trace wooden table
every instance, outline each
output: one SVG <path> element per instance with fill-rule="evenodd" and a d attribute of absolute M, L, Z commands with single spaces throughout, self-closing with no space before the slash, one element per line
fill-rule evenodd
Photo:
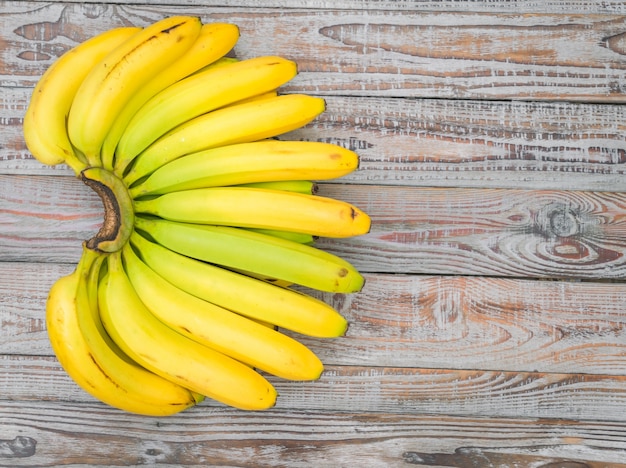
<path fill-rule="evenodd" d="M 111 465 L 343 467 L 431 466 L 446 467 L 626 467 L 626 127 L 626 2 L 582 0 L 519 1 L 349 0 L 184 1 L 174 8 L 168 0 L 130 0 L 126 3 L 0 1 L 0 396 L 0 466 L 82 466 Z M 353 202 L 373 216 L 372 233 L 345 241 L 320 240 L 318 245 L 353 262 L 368 277 L 365 289 L 357 295 L 321 295 L 351 321 L 347 337 L 334 340 L 305 340 L 327 364 L 321 380 L 310 383 L 274 381 L 281 395 L 275 409 L 253 414 L 206 402 L 173 418 L 148 418 L 126 414 L 97 403 L 66 377 L 52 353 L 45 330 L 44 303 L 53 280 L 72 270 L 80 254 L 80 244 L 97 230 L 102 220 L 101 201 L 63 166 L 48 169 L 31 158 L 24 144 L 20 125 L 33 85 L 54 59 L 78 42 L 110 27 L 128 24 L 143 25 L 170 14 L 194 14 L 206 21 L 229 21 L 240 25 L 242 35 L 234 53 L 241 58 L 274 54 L 297 60 L 301 74 L 283 90 L 325 96 L 329 109 L 312 124 L 288 137 L 333 142 L 357 150 L 362 158 L 359 171 L 343 179 L 320 185 L 320 193 Z"/>

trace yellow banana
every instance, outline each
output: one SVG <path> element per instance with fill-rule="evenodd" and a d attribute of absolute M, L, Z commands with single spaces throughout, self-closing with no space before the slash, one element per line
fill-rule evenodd
<path fill-rule="evenodd" d="M 357 292 L 363 287 L 364 280 L 360 273 L 349 263 L 341 258 L 314 247 L 243 229 L 227 226 L 217 226 L 183 223 L 159 219 L 148 219 L 138 216 L 134 219 L 136 227 L 145 232 L 162 245 L 184 255 L 228 267 L 243 269 L 272 278 L 284 280 L 319 290 L 331 292 Z"/>
<path fill-rule="evenodd" d="M 274 90 L 294 77 L 297 73 L 296 63 L 283 58 L 271 56 L 249 59 L 211 68 L 203 72 L 192 75 L 164 89 L 143 105 L 132 118 L 121 137 L 118 145 L 116 156 L 120 161 L 116 169 L 121 175 L 126 166 L 132 159 L 160 137 L 177 126 L 196 117 L 224 106 Z"/>
<path fill-rule="evenodd" d="M 184 155 L 219 146 L 255 141 L 279 135 L 298 128 L 310 122 L 325 110 L 325 101 L 321 98 L 298 94 L 290 94 L 268 98 L 222 108 L 197 117 L 180 125 L 164 135 L 151 145 L 138 156 L 124 178 L 129 185 L 154 171 L 163 165 Z"/>
<path fill-rule="evenodd" d="M 99 305 L 103 322 L 107 331 L 120 347 L 135 361 L 157 374 L 197 393 L 236 408 L 250 410 L 266 409 L 273 406 L 276 400 L 276 390 L 265 378 L 248 366 L 234 359 L 194 341 L 169 328 L 149 311 L 137 295 L 122 265 L 121 252 L 109 254 L 108 261 L 108 270 L 99 287 Z"/>
<path fill-rule="evenodd" d="M 69 137 L 72 144 L 84 154 L 91 165 L 99 165 L 101 147 L 107 133 L 121 111 L 134 94 L 154 76 L 187 51 L 198 37 L 201 27 L 200 19 L 195 17 L 173 16 L 153 23 L 131 37 L 96 64 L 85 78 L 77 91 L 70 109 L 67 124 Z"/>
<path fill-rule="evenodd" d="M 323 365 L 317 356 L 308 348 L 296 340 L 247 318 L 190 294 L 165 280 L 139 259 L 128 243 L 122 251 L 125 267 L 129 278 L 139 297 L 149 310 L 160 320 L 183 335 L 191 339 L 249 365 L 279 377 L 292 380 L 316 380 L 323 370 Z"/>
<path fill-rule="evenodd" d="M 241 187 L 211 187 L 207 188 L 174 192 L 147 199 L 134 201 L 135 211 L 141 213 L 152 214 L 168 220 L 192 223 L 278 230 L 310 234 L 314 236 L 340 238 L 361 235 L 369 231 L 371 223 L 368 215 L 352 204 L 332 198 L 270 189 Z"/>
<path fill-rule="evenodd" d="M 23 130 L 26 145 L 35 158 L 44 164 L 53 165 L 65 162 L 78 174 L 87 164 L 76 154 L 68 136 L 66 122 L 75 95 L 82 82 L 95 65 L 116 47 L 138 32 L 142 28 L 124 27 L 110 30 L 93 37 L 71 49 L 63 55 L 47 69 L 35 87 L 24 117 Z"/>
<path fill-rule="evenodd" d="M 132 96 L 127 103 L 120 111 L 108 132 L 104 140 L 101 150 L 102 166 L 109 170 L 113 169 L 115 151 L 122 134 L 137 111 L 153 96 L 182 79 L 219 59 L 233 48 L 239 37 L 239 30 L 236 25 L 225 23 L 210 23 L 202 25 L 199 36 L 193 44 L 183 55 L 153 77 Z"/>
<path fill-rule="evenodd" d="M 91 269 L 82 269 L 78 284 L 77 297 L 77 321 L 82 334 L 91 352 L 92 357 L 108 376 L 132 395 L 132 399 L 140 401 L 149 408 L 153 415 L 169 415 L 177 413 L 196 404 L 204 398 L 199 395 L 195 395 L 187 389 L 173 383 L 151 372 L 140 366 L 123 353 L 107 334 L 102 324 L 98 309 L 97 294 L 101 265 L 106 257 L 83 246 L 83 254 L 90 264 L 90 258 L 95 257 Z"/>
<path fill-rule="evenodd" d="M 308 295 L 284 288 L 179 254 L 149 240 L 134 231 L 131 237 L 131 242 L 147 265 L 169 282 L 195 296 L 246 316 L 274 324 L 279 327 L 305 335 L 323 338 L 342 336 L 347 329 L 347 321 L 329 305 Z"/>
<path fill-rule="evenodd" d="M 358 166 L 358 155 L 352 151 L 333 144 L 319 142 L 264 140 L 255 142 L 236 144 L 214 148 L 188 155 L 172 161 L 157 169 L 146 179 L 130 189 L 131 196 L 135 198 L 145 195 L 160 194 L 182 190 L 250 183 L 301 180 L 323 180 L 341 177 L 355 170 Z"/>
<path fill-rule="evenodd" d="M 50 291 L 46 306 L 46 324 L 51 345 L 61 365 L 72 379 L 88 393 L 104 403 L 122 410 L 145 415 L 160 416 L 172 414 L 193 405 L 195 401 L 191 393 L 181 388 L 171 392 L 167 386 L 151 389 L 147 388 L 139 393 L 135 393 L 141 382 L 152 384 L 154 381 L 148 377 L 143 376 L 141 381 L 130 387 L 126 387 L 127 377 L 118 372 L 124 368 L 116 365 L 102 365 L 94 359 L 95 355 L 81 331 L 77 318 L 82 315 L 91 314 L 89 300 L 85 288 L 85 277 L 88 273 L 90 263 L 94 261 L 94 253 L 83 256 L 74 272 L 56 281 Z M 142 397 L 160 389 L 167 390 L 159 404 Z"/>

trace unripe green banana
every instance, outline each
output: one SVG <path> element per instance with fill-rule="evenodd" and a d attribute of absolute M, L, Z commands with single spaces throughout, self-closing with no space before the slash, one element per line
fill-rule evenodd
<path fill-rule="evenodd" d="M 145 219 L 138 216 L 134 219 L 136 227 L 148 234 L 159 243 L 181 254 L 227 267 L 236 268 L 328 292 L 355 292 L 361 290 L 365 280 L 352 265 L 339 257 L 313 247 L 267 235 L 233 227 L 204 225 L 174 222 L 160 219 Z"/>

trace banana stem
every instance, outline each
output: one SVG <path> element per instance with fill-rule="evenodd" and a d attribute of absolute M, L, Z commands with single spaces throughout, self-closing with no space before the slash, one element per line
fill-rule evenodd
<path fill-rule="evenodd" d="M 134 227 L 134 214 L 133 203 L 127 188 L 123 181 L 111 172 L 99 167 L 92 167 L 82 170 L 81 175 L 83 182 L 95 191 L 101 199 L 104 207 L 104 220 L 102 226 L 96 235 L 86 242 L 86 248 L 101 252 L 118 252 L 127 242 Z"/>

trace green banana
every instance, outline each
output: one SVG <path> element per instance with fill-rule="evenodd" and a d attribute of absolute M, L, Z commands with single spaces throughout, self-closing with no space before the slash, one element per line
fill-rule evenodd
<path fill-rule="evenodd" d="M 161 244 L 184 255 L 228 267 L 243 269 L 269 277 L 287 281 L 323 291 L 334 292 L 355 292 L 361 290 L 365 280 L 352 265 L 339 257 L 313 247 L 268 235 L 228 226 L 219 226 L 203 225 L 175 222 L 159 219 L 148 219 L 138 216 L 134 219 L 136 227 Z"/>

